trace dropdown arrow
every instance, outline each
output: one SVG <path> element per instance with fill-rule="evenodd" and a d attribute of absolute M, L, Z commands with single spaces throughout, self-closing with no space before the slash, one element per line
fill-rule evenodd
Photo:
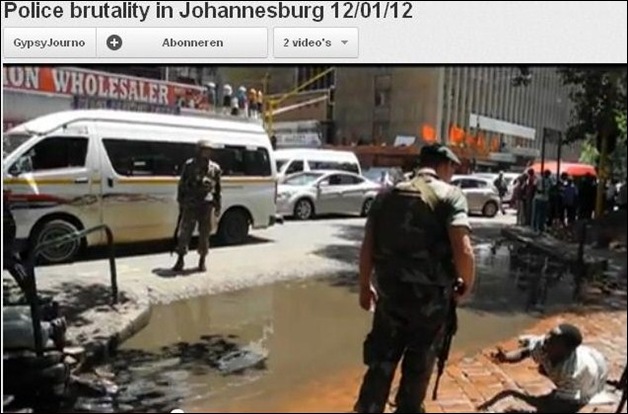
<path fill-rule="evenodd" d="M 346 45 L 348 42 L 348 40 L 342 40 L 342 43 Z"/>

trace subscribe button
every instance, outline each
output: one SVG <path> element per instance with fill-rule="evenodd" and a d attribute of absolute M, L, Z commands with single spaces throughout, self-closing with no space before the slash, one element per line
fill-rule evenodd
<path fill-rule="evenodd" d="M 119 58 L 266 58 L 268 54 L 268 30 L 264 28 L 170 28 L 161 30 L 137 28 L 99 28 L 97 32 L 98 52 L 98 57 Z"/>

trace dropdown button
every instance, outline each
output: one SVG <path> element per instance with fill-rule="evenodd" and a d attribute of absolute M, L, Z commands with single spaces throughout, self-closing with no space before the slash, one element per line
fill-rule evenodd
<path fill-rule="evenodd" d="M 276 27 L 274 31 L 273 41 L 275 58 L 318 58 L 325 59 L 334 58 L 338 59 L 359 57 L 359 33 L 358 28 L 324 28 L 312 27 L 308 28 Z"/>

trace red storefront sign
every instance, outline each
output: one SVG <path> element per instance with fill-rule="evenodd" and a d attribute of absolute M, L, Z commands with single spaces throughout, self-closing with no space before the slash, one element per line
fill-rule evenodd
<path fill-rule="evenodd" d="M 35 67 L 9 66 L 3 68 L 3 87 L 8 90 L 14 90 L 37 93 L 44 93 L 74 97 L 78 96 L 105 100 L 124 101 L 151 105 L 176 106 L 180 100 L 185 100 L 185 106 L 191 106 L 189 102 L 194 102 L 194 107 L 201 108 L 207 104 L 207 96 L 204 88 L 195 86 L 94 71 L 73 68 L 57 67 Z"/>

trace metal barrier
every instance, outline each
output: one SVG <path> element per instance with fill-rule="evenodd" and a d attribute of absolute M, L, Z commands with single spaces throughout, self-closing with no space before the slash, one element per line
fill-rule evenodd
<path fill-rule="evenodd" d="M 47 241 L 38 245 L 29 252 L 26 266 L 28 278 L 27 283 L 28 288 L 27 297 L 30 304 L 36 353 L 38 357 L 43 356 L 44 350 L 44 345 L 42 340 L 40 303 L 37 291 L 37 286 L 35 274 L 35 267 L 36 261 L 41 252 L 47 248 L 58 246 L 74 241 L 80 240 L 84 238 L 89 234 L 99 231 L 104 231 L 106 235 L 107 241 L 112 292 L 112 304 L 117 304 L 119 299 L 118 295 L 117 272 L 115 258 L 115 249 L 112 230 L 106 225 L 100 225 L 95 227 Z"/>
<path fill-rule="evenodd" d="M 583 284 L 587 276 L 587 268 L 584 257 L 587 234 L 589 223 L 585 221 L 579 225 L 578 232 L 578 245 L 577 260 L 576 264 L 577 268 L 574 272 L 575 279 L 574 283 L 573 300 L 579 303 L 582 299 L 582 290 Z"/>
<path fill-rule="evenodd" d="M 573 280 L 572 300 L 579 303 L 582 299 L 582 292 L 584 284 L 588 278 L 589 267 L 586 262 L 585 255 L 587 235 L 590 222 L 582 222 L 576 227 L 578 247 L 575 260 L 571 261 L 561 258 L 551 252 L 545 252 L 541 249 L 534 249 L 534 242 L 521 242 L 503 237 L 494 242 L 492 248 L 494 255 L 501 245 L 519 246 L 518 252 L 523 252 L 523 257 L 512 257 L 515 250 L 511 250 L 511 261 L 515 260 L 516 282 L 518 285 L 522 272 L 530 283 L 527 287 L 528 291 L 526 310 L 530 310 L 534 306 L 544 306 L 550 289 L 562 280 L 567 272 L 571 273 Z"/>

